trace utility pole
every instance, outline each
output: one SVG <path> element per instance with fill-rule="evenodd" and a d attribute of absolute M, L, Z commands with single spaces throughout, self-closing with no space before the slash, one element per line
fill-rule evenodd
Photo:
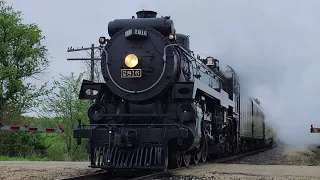
<path fill-rule="evenodd" d="M 91 81 L 94 82 L 94 59 L 93 61 L 95 53 L 94 50 L 94 44 L 91 44 Z M 91 95 L 93 95 L 93 93 L 91 90 Z"/>
<path fill-rule="evenodd" d="M 80 48 L 75 49 L 71 47 L 69 48 L 68 48 L 67 52 L 85 51 L 90 55 L 90 58 L 67 58 L 67 60 L 76 60 L 85 61 L 90 60 L 91 62 L 90 69 L 91 73 L 90 74 L 90 78 L 93 83 L 94 79 L 94 63 L 95 65 L 94 61 L 97 60 L 101 60 L 101 58 L 95 58 L 95 52 L 94 50 L 99 48 L 99 46 L 95 47 L 94 44 L 91 44 L 91 47 L 83 48 L 84 47 Z M 91 89 L 90 94 L 93 95 L 93 90 L 92 91 Z M 86 50 L 91 50 L 91 52 L 90 53 Z"/>

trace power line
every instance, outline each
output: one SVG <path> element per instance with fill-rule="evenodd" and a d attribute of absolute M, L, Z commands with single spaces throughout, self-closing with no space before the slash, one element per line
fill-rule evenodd
<path fill-rule="evenodd" d="M 90 50 L 90 54 L 89 52 L 87 52 L 90 56 L 90 58 L 67 58 L 67 60 L 77 60 L 84 61 L 89 60 L 91 61 L 90 68 L 91 73 L 90 74 L 90 78 L 93 83 L 94 81 L 94 63 L 95 65 L 94 61 L 97 60 L 101 60 L 101 58 L 95 58 L 95 51 L 93 50 L 98 49 L 99 49 L 99 46 L 97 47 L 94 46 L 94 44 L 91 44 L 91 47 L 89 47 L 83 48 L 85 47 L 79 48 L 75 48 L 77 49 L 71 48 L 73 47 L 68 48 L 67 52 L 73 52 L 82 51 L 86 51 Z M 91 88 L 90 94 L 93 95 L 93 91 Z"/>

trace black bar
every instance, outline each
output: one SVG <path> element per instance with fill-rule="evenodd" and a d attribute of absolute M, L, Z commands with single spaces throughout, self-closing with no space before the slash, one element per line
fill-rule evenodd
<path fill-rule="evenodd" d="M 132 169 L 132 167 L 117 167 L 102 165 L 103 166 L 95 165 L 89 165 L 91 166 L 87 166 L 93 168 L 110 169 L 125 170 Z M 148 169 L 152 170 L 150 169 L 157 170 L 157 169 L 161 170 L 165 167 L 161 166 L 152 166 L 148 167 L 144 166 L 141 167 L 139 166 L 134 168 L 139 169 L 144 169 L 148 170 Z"/>
<path fill-rule="evenodd" d="M 167 117 L 171 115 L 169 114 L 103 114 L 99 116 L 106 117 Z"/>
<path fill-rule="evenodd" d="M 68 49 L 67 52 L 70 52 L 81 51 L 95 49 L 99 49 L 99 47 L 89 47 L 87 48 L 73 49 Z"/>
<path fill-rule="evenodd" d="M 118 128 L 133 128 L 140 129 L 143 131 L 146 129 L 161 129 L 165 127 L 167 127 L 167 133 L 169 133 L 168 129 L 175 129 L 179 131 L 184 131 L 185 129 L 187 133 L 187 129 L 186 129 L 181 126 L 177 124 L 108 124 L 102 124 L 94 125 L 96 124 L 92 124 L 90 125 L 82 125 L 82 128 L 74 129 L 73 132 L 73 138 L 79 138 L 77 137 L 84 138 L 91 138 L 93 134 L 97 133 L 101 133 L 105 136 L 102 137 L 106 138 L 107 137 L 111 127 Z M 84 128 L 84 126 L 96 126 L 92 128 Z M 184 135 L 187 136 L 187 135 L 188 134 Z M 99 127 L 101 128 L 96 128 Z"/>
<path fill-rule="evenodd" d="M 77 145 L 81 145 L 81 137 L 78 136 L 77 139 Z M 81 121 L 82 120 L 78 119 L 78 128 L 81 128 Z"/>
<path fill-rule="evenodd" d="M 181 127 L 181 125 L 179 124 L 91 124 L 89 125 L 82 125 L 82 127 L 89 126 L 102 126 L 109 127 L 111 126 L 115 127 L 119 126 L 126 127 L 130 127 L 134 126 L 139 127 L 162 127 L 166 126 L 177 127 Z"/>
<path fill-rule="evenodd" d="M 101 60 L 101 58 L 92 58 L 94 59 L 88 58 L 69 58 L 66 60 Z"/>

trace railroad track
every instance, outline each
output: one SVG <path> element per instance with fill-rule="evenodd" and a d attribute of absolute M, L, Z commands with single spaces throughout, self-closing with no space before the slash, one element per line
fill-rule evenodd
<path fill-rule="evenodd" d="M 196 165 L 194 164 L 187 167 L 183 167 L 171 169 L 166 171 L 158 172 L 141 176 L 133 178 L 126 178 L 124 179 L 143 180 L 153 180 L 158 178 L 169 177 L 176 171 L 179 171 L 197 166 L 200 166 L 205 165 L 211 163 L 224 163 L 241 158 L 251 155 L 257 154 L 273 148 L 276 148 L 274 147 L 268 147 L 268 148 L 252 151 L 242 154 L 220 158 L 215 159 L 208 161 L 205 163 L 200 163 Z M 64 179 L 63 180 L 113 180 L 118 179 L 120 178 L 115 178 L 111 176 L 110 172 L 100 170 L 95 173 L 87 175 L 75 177 Z"/>
<path fill-rule="evenodd" d="M 85 175 L 74 177 L 66 178 L 61 180 L 98 180 L 107 179 L 105 180 L 111 179 L 109 180 L 113 179 L 110 177 L 110 173 L 102 170 L 100 170 L 96 171 L 97 172 L 91 174 Z"/>

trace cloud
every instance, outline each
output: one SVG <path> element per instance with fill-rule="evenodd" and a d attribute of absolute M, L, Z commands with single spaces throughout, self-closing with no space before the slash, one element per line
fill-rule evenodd
<path fill-rule="evenodd" d="M 49 48 L 51 55 L 55 57 L 50 70 L 52 75 L 59 73 L 68 73 L 72 71 L 81 72 L 79 63 L 66 61 L 67 57 L 78 56 L 65 53 L 68 46 L 88 46 L 92 43 L 97 44 L 97 39 L 102 35 L 107 36 L 107 28 L 108 22 L 116 18 L 129 18 L 141 9 L 148 9 L 157 11 L 159 15 L 170 15 L 174 22 L 177 31 L 191 36 L 190 40 L 192 50 L 203 56 L 213 56 L 218 59 L 222 65 L 228 64 L 236 70 L 241 79 L 243 91 L 260 99 L 263 106 L 273 117 L 270 121 L 276 128 L 281 138 L 288 143 L 298 145 L 306 145 L 320 140 L 319 134 L 309 134 L 310 123 L 320 127 L 320 120 L 318 114 L 320 103 L 318 92 L 320 88 L 320 81 L 318 77 L 320 64 L 320 32 L 319 23 L 320 13 L 317 8 L 320 4 L 318 0 L 301 1 L 297 0 L 269 1 L 256 1 L 252 0 L 236 1 L 220 1 L 204 0 L 200 2 L 190 1 L 149 1 L 145 0 L 137 1 L 96 1 L 92 2 L 82 0 L 54 1 L 31 0 L 25 1 L 11 0 L 11 3 L 24 12 L 26 21 L 32 21 L 39 24 L 47 38 L 45 42 Z"/>

